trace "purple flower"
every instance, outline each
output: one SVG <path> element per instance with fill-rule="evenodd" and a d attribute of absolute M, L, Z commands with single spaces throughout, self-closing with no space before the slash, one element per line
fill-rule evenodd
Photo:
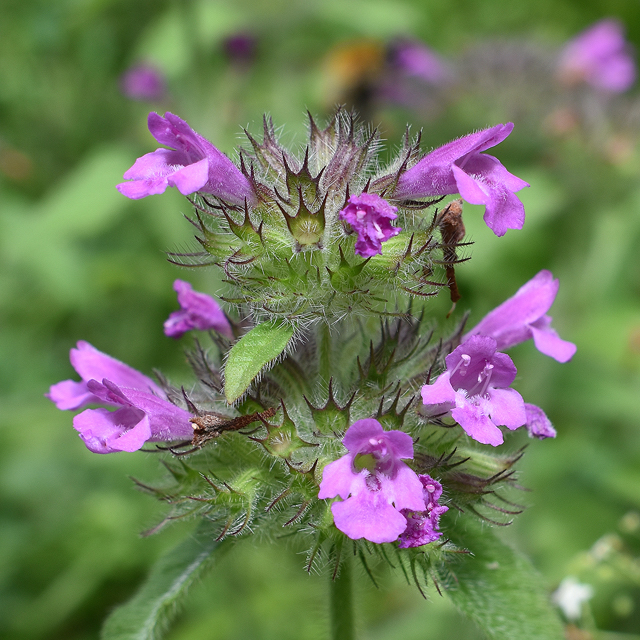
<path fill-rule="evenodd" d="M 257 41 L 255 36 L 247 32 L 240 32 L 226 37 L 223 42 L 223 49 L 228 58 L 234 63 L 245 64 L 251 63 L 255 58 Z"/>
<path fill-rule="evenodd" d="M 517 371 L 511 359 L 505 354 L 497 352 L 495 339 L 485 336 L 472 336 L 445 358 L 447 370 L 439 376 L 433 384 L 421 387 L 423 403 L 439 413 L 449 412 L 469 436 L 481 443 L 496 446 L 503 443 L 503 435 L 497 425 L 503 425 L 512 430 L 524 425 L 527 421 L 523 399 L 518 392 L 509 387 L 515 378 Z"/>
<path fill-rule="evenodd" d="M 532 404 L 525 403 L 526 427 L 530 437 L 534 437 L 539 439 L 554 438 L 557 436 L 556 432 L 550 421 L 542 409 Z"/>
<path fill-rule="evenodd" d="M 347 206 L 339 212 L 339 217 L 351 225 L 358 235 L 355 247 L 355 253 L 366 258 L 382 253 L 382 243 L 401 232 L 401 227 L 392 227 L 390 221 L 397 218 L 397 208 L 391 205 L 377 194 L 363 193 L 358 196 L 350 196 Z"/>
<path fill-rule="evenodd" d="M 557 294 L 559 283 L 548 270 L 543 270 L 519 289 L 516 294 L 494 309 L 463 337 L 463 343 L 475 335 L 489 336 L 495 339 L 499 350 L 503 350 L 533 337 L 536 349 L 560 362 L 568 362 L 576 352 L 576 346 L 572 343 L 561 339 L 551 327 L 551 317 L 546 314 L 552 305 Z"/>
<path fill-rule="evenodd" d="M 166 84 L 163 74 L 154 66 L 147 64 L 139 64 L 132 67 L 125 72 L 121 78 L 121 89 L 123 94 L 128 98 L 139 101 L 158 100 L 164 96 L 166 91 Z"/>
<path fill-rule="evenodd" d="M 561 52 L 558 64 L 559 77 L 568 84 L 583 81 L 598 89 L 615 93 L 624 92 L 632 86 L 636 78 L 636 66 L 630 51 L 630 45 L 625 41 L 623 25 L 615 19 L 606 19 L 596 23 L 570 41 Z"/>
<path fill-rule="evenodd" d="M 75 410 L 90 404 L 101 402 L 88 388 L 87 384 L 89 380 L 100 380 L 107 378 L 121 387 L 143 390 L 164 398 L 164 392 L 153 380 L 118 360 L 103 353 L 85 341 L 79 341 L 76 348 L 70 350 L 70 362 L 81 378 L 81 383 L 70 380 L 63 381 L 52 386 L 46 397 L 52 400 L 59 410 Z"/>
<path fill-rule="evenodd" d="M 508 172 L 496 157 L 480 153 L 498 144 L 510 134 L 514 124 L 500 124 L 453 141 L 430 152 L 415 165 L 400 176 L 393 197 L 400 199 L 407 199 L 454 194 L 459 193 L 463 199 L 472 204 L 482 204 L 486 206 L 484 220 L 497 236 L 503 236 L 508 229 L 521 229 L 524 223 L 524 206 L 514 194 L 529 184 Z"/>
<path fill-rule="evenodd" d="M 402 510 L 403 515 L 407 518 L 407 529 L 400 535 L 398 548 L 420 547 L 436 540 L 443 534 L 438 530 L 440 517 L 449 507 L 439 505 L 438 501 L 442 494 L 442 485 L 428 475 L 421 473 L 418 477 L 423 487 L 423 494 L 426 507 L 426 511 L 416 511 Z"/>
<path fill-rule="evenodd" d="M 422 43 L 415 40 L 400 39 L 390 44 L 389 55 L 391 64 L 397 69 L 409 76 L 413 76 L 435 85 L 446 83 L 450 76 L 450 70 L 443 60 L 428 47 Z"/>
<path fill-rule="evenodd" d="M 159 143 L 173 148 L 171 149 L 158 149 L 137 159 L 133 166 L 125 172 L 124 178 L 131 181 L 118 184 L 117 189 L 125 196 L 136 199 L 164 192 L 168 186 L 175 186 L 184 196 L 199 191 L 212 194 L 232 204 L 244 205 L 245 201 L 252 205 L 257 199 L 249 181 L 233 163 L 207 140 L 192 130 L 184 120 L 168 112 L 162 117 L 152 111 L 148 118 L 149 130 Z"/>
<path fill-rule="evenodd" d="M 206 294 L 194 291 L 190 283 L 177 279 L 172 286 L 178 295 L 178 302 L 181 309 L 171 314 L 164 324 L 164 334 L 170 337 L 178 338 L 188 331 L 195 329 L 202 331 L 212 329 L 232 339 L 233 335 L 231 326 L 223 311 L 215 300 Z"/>
<path fill-rule="evenodd" d="M 318 497 L 322 499 L 340 496 L 342 501 L 332 503 L 331 509 L 336 527 L 352 539 L 364 538 L 375 543 L 393 542 L 406 530 L 407 520 L 401 512 L 404 508 L 413 511 L 425 511 L 426 507 L 423 495 L 423 487 L 418 477 L 401 459 L 413 458 L 413 442 L 411 436 L 401 431 L 384 431 L 376 419 L 364 419 L 356 422 L 345 433 L 343 443 L 350 452 L 325 467 Z"/>
<path fill-rule="evenodd" d="M 150 379 L 139 372 L 101 352 L 88 343 L 80 341 L 70 353 L 71 363 L 82 378 L 82 382 L 64 381 L 52 386 L 47 395 L 59 409 L 72 410 L 91 404 L 104 404 L 118 409 L 112 412 L 104 408 L 86 410 L 74 417 L 73 424 L 88 449 L 96 453 L 139 450 L 147 441 L 164 441 L 191 438 L 193 433 L 189 413 L 168 401 L 163 390 Z"/>

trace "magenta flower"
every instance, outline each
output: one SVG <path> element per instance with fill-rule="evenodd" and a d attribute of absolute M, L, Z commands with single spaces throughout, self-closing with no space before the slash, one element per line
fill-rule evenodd
<path fill-rule="evenodd" d="M 526 427 L 530 437 L 534 437 L 539 439 L 554 438 L 557 436 L 556 432 L 550 421 L 542 409 L 534 405 L 525 402 Z"/>
<path fill-rule="evenodd" d="M 150 101 L 162 99 L 166 92 L 166 85 L 164 75 L 155 67 L 148 64 L 139 64 L 132 67 L 125 72 L 121 78 L 121 89 L 123 94 L 130 99 L 140 101 Z"/>
<path fill-rule="evenodd" d="M 524 223 L 524 207 L 514 193 L 530 185 L 506 170 L 496 157 L 481 153 L 503 141 L 513 130 L 513 123 L 500 124 L 453 141 L 429 153 L 415 165 L 400 176 L 393 197 L 400 199 L 407 199 L 454 194 L 459 193 L 468 203 L 485 205 L 484 221 L 498 237 L 504 235 L 508 229 L 521 229 Z"/>
<path fill-rule="evenodd" d="M 403 515 L 407 518 L 407 527 L 399 538 L 399 548 L 420 547 L 436 540 L 443 534 L 438 530 L 440 517 L 449 507 L 439 505 L 438 501 L 442 494 L 442 485 L 428 475 L 421 473 L 418 477 L 423 487 L 423 494 L 426 507 L 426 511 L 416 511 L 402 510 Z"/>
<path fill-rule="evenodd" d="M 413 76 L 432 84 L 436 85 L 445 83 L 450 77 L 450 70 L 444 61 L 428 47 L 421 42 L 416 40 L 400 39 L 390 44 L 389 55 L 391 63 L 394 67 L 409 76 Z"/>
<path fill-rule="evenodd" d="M 164 324 L 164 334 L 170 337 L 178 338 L 188 331 L 195 329 L 204 331 L 212 329 L 228 337 L 233 338 L 232 328 L 226 316 L 216 301 L 206 294 L 194 291 L 190 283 L 177 279 L 172 286 L 178 295 L 178 302 L 181 309 L 171 314 Z"/>
<path fill-rule="evenodd" d="M 245 201 L 251 204 L 256 200 L 255 192 L 249 181 L 233 163 L 207 140 L 192 130 L 184 120 L 168 112 L 162 117 L 152 111 L 148 118 L 149 130 L 159 143 L 173 148 L 169 149 L 158 149 L 137 159 L 133 166 L 125 172 L 124 178 L 131 181 L 118 184 L 117 189 L 125 196 L 136 199 L 164 192 L 168 186 L 175 186 L 184 196 L 198 191 L 212 194 L 232 204 L 244 205 Z"/>
<path fill-rule="evenodd" d="M 615 19 L 605 19 L 596 23 L 570 41 L 561 52 L 558 64 L 559 77 L 568 84 L 583 81 L 598 89 L 614 93 L 624 92 L 632 86 L 636 78 L 636 66 L 630 51 L 630 45 L 625 41 L 623 25 Z"/>
<path fill-rule="evenodd" d="M 191 438 L 193 431 L 189 413 L 169 402 L 163 390 L 143 374 L 99 351 L 88 343 L 80 341 L 70 353 L 71 363 L 82 378 L 82 382 L 64 381 L 52 386 L 47 395 L 59 409 L 72 410 L 91 404 L 101 404 L 118 408 L 114 412 L 103 408 L 93 410 L 88 409 L 75 416 L 73 423 L 88 449 L 96 453 L 109 453 L 119 451 L 131 452 L 139 449 L 148 441 L 164 441 Z"/>
<path fill-rule="evenodd" d="M 503 425 L 512 430 L 527 424 L 524 402 L 519 393 L 509 387 L 515 378 L 517 371 L 511 359 L 505 354 L 497 352 L 495 339 L 485 336 L 472 336 L 445 358 L 447 370 L 439 376 L 433 384 L 422 386 L 422 397 L 424 405 L 433 407 L 432 411 L 439 413 L 449 412 L 469 436 L 481 443 L 496 446 L 503 443 L 503 435 L 497 425 Z"/>
<path fill-rule="evenodd" d="M 350 196 L 347 206 L 339 212 L 339 217 L 351 225 L 358 235 L 355 245 L 355 253 L 366 258 L 382 253 L 382 243 L 399 233 L 401 228 L 391 226 L 391 221 L 397 218 L 397 208 L 391 205 L 377 194 L 363 193 L 358 196 Z"/>
<path fill-rule="evenodd" d="M 352 539 L 364 538 L 375 543 L 393 542 L 406 530 L 407 520 L 401 512 L 404 508 L 413 511 L 425 511 L 426 507 L 423 495 L 423 487 L 417 475 L 401 459 L 413 458 L 413 442 L 411 436 L 401 431 L 384 431 L 376 419 L 364 419 L 356 422 L 345 433 L 343 443 L 350 452 L 325 467 L 318 497 L 322 499 L 340 496 L 342 501 L 332 503 L 331 509 L 336 527 Z"/>
<path fill-rule="evenodd" d="M 494 309 L 463 337 L 463 343 L 475 335 L 489 336 L 496 340 L 498 350 L 503 350 L 532 338 L 537 349 L 560 362 L 568 362 L 576 352 L 576 346 L 572 343 L 561 339 L 551 327 L 551 317 L 546 315 L 553 303 L 558 292 L 559 282 L 549 270 L 543 270 L 519 289 L 516 294 Z"/>
<path fill-rule="evenodd" d="M 80 376 L 82 381 L 65 380 L 52 386 L 46 397 L 53 401 L 57 408 L 61 410 L 75 410 L 101 401 L 88 388 L 87 384 L 89 380 L 100 380 L 107 378 L 121 387 L 143 390 L 164 398 L 164 392 L 154 381 L 131 367 L 103 353 L 85 341 L 79 341 L 76 348 L 70 350 L 70 361 L 73 367 Z"/>

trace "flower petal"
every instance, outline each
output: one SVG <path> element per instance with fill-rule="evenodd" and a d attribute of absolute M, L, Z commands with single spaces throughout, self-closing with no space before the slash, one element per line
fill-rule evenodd
<path fill-rule="evenodd" d="M 208 181 L 209 175 L 209 162 L 207 157 L 197 162 L 187 165 L 171 174 L 167 179 L 168 185 L 177 187 L 182 195 L 188 195 L 196 192 L 202 189 Z"/>
<path fill-rule="evenodd" d="M 395 541 L 406 528 L 407 522 L 406 518 L 388 503 L 381 491 L 372 491 L 364 490 L 345 501 L 332 503 L 331 509 L 336 527 L 350 538 L 355 540 L 363 538 L 378 544 Z"/>
<path fill-rule="evenodd" d="M 515 389 L 494 389 L 489 389 L 490 407 L 489 414 L 493 422 L 497 425 L 503 425 L 512 430 L 524 425 L 526 422 L 526 416 L 524 402 L 521 395 Z"/>
<path fill-rule="evenodd" d="M 555 330 L 548 326 L 539 329 L 535 324 L 531 324 L 530 329 L 536 348 L 542 353 L 549 356 L 562 363 L 567 362 L 572 358 L 577 349 L 576 345 L 568 341 L 561 339 Z"/>

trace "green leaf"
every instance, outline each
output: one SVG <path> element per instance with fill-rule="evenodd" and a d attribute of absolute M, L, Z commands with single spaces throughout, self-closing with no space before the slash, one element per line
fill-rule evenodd
<path fill-rule="evenodd" d="M 474 521 L 460 518 L 457 523 L 456 534 L 450 537 L 456 544 L 469 550 L 473 555 L 462 556 L 459 562 L 449 567 L 455 576 L 455 582 L 446 592 L 458 609 L 476 622 L 491 639 L 502 640 L 514 638 L 520 640 L 563 640 L 564 632 L 558 616 L 549 601 L 549 597 L 541 577 L 527 559 L 499 540 L 488 527 Z"/>
<path fill-rule="evenodd" d="M 280 321 L 263 323 L 255 327 L 240 339 L 230 350 L 225 367 L 225 394 L 227 401 L 231 403 L 238 399 L 247 389 L 251 383 L 266 365 L 282 354 L 293 336 L 294 330 L 293 326 Z"/>
<path fill-rule="evenodd" d="M 160 558 L 153 568 L 145 583 L 130 601 L 116 609 L 106 620 L 101 633 L 102 640 L 153 640 L 161 637 L 163 631 L 174 616 L 188 589 L 213 563 L 213 552 L 222 547 L 226 549 L 229 545 L 215 541 L 210 525 L 202 525 L 186 540 Z"/>

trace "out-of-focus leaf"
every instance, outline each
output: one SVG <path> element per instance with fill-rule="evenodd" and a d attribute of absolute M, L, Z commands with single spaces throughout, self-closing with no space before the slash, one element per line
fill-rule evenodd
<path fill-rule="evenodd" d="M 128 602 L 114 611 L 105 622 L 101 636 L 103 640 L 150 640 L 160 637 L 162 631 L 176 612 L 191 585 L 212 565 L 214 558 L 218 558 L 223 547 L 221 542 L 216 542 L 206 522 L 192 535 L 161 558 L 152 569 L 148 578 L 136 595 Z"/>
<path fill-rule="evenodd" d="M 476 521 L 459 519 L 456 526 L 456 533 L 452 538 L 456 544 L 469 550 L 470 554 L 461 557 L 459 563 L 451 567 L 456 579 L 455 586 L 447 592 L 456 607 L 475 621 L 491 639 L 500 640 L 512 639 L 523 640 L 562 640 L 564 634 L 559 618 L 552 607 L 540 576 L 527 559 L 496 538 L 488 527 L 484 527 Z"/>

